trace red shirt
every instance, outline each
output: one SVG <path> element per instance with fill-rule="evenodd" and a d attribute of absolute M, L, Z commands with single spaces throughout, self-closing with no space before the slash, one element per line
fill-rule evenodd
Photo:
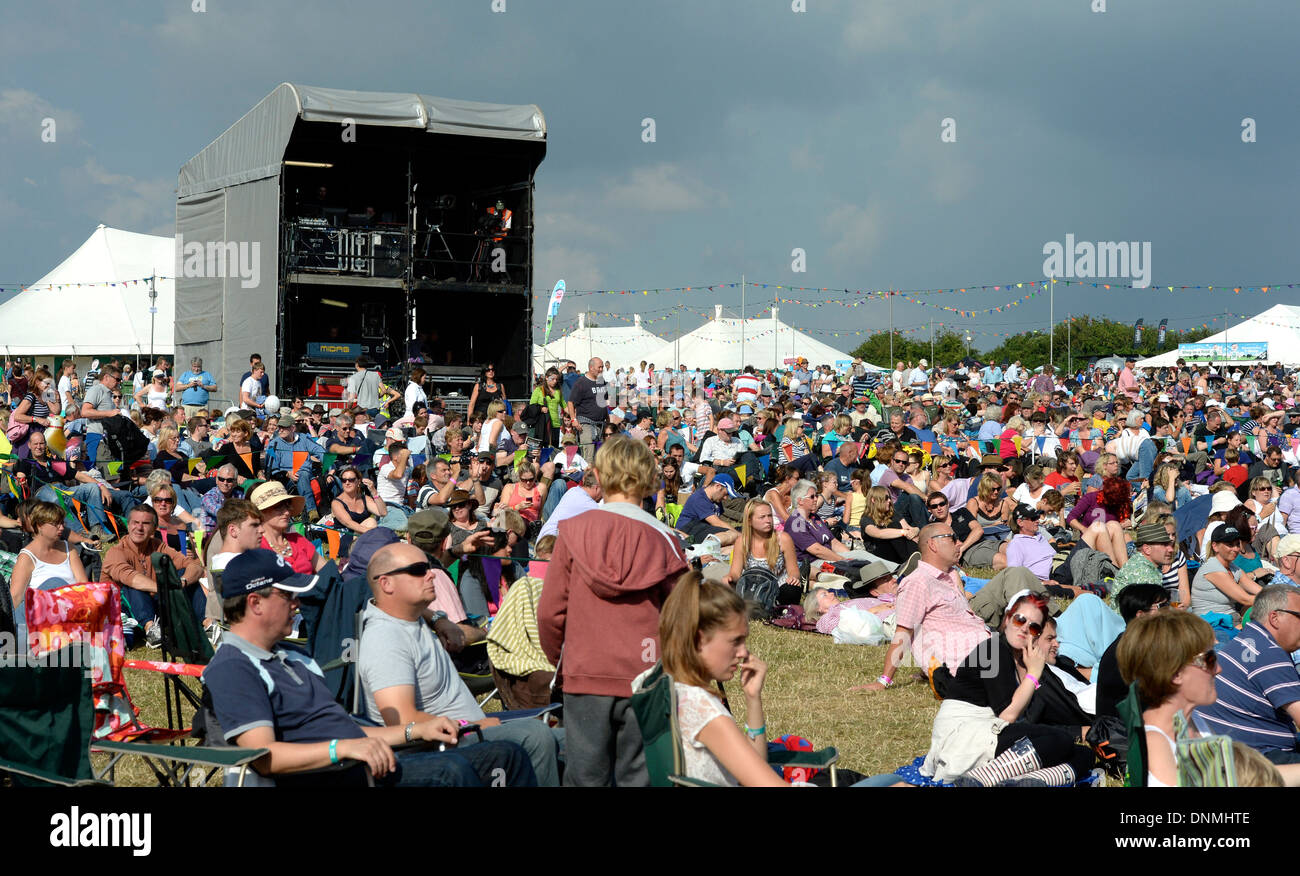
<path fill-rule="evenodd" d="M 313 574 L 316 551 L 315 546 L 302 535 L 290 532 L 285 537 L 291 548 L 291 552 L 285 559 L 297 574 Z M 259 547 L 269 550 L 273 550 L 264 536 Z"/>
<path fill-rule="evenodd" d="M 1050 487 L 1057 489 L 1061 486 L 1068 483 L 1079 483 L 1079 478 L 1068 478 L 1055 471 L 1048 474 L 1043 481 Z"/>
<path fill-rule="evenodd" d="M 1239 488 L 1244 484 L 1249 477 L 1247 467 L 1240 464 L 1227 467 L 1224 473 L 1223 478 Z"/>

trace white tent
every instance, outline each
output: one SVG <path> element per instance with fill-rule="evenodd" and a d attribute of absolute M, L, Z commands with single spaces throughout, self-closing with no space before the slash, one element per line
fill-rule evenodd
<path fill-rule="evenodd" d="M 72 254 L 43 277 L 0 306 L 0 347 L 7 356 L 94 355 L 140 356 L 173 354 L 175 239 L 113 229 L 102 225 Z M 151 343 L 150 277 L 155 275 L 157 296 Z"/>
<path fill-rule="evenodd" d="M 726 371 L 738 371 L 748 364 L 758 369 L 787 368 L 794 358 L 803 357 L 814 367 L 825 364 L 841 371 L 853 358 L 850 354 L 822 342 L 780 321 L 778 308 L 774 307 L 771 318 L 742 320 L 722 317 L 722 307 L 717 305 L 714 318 L 676 340 L 661 345 L 649 358 L 658 364 L 675 367 L 682 363 L 692 368 L 716 368 Z M 867 364 L 870 369 L 881 370 L 876 366 Z M 742 332 L 744 339 L 742 358 Z"/>
<path fill-rule="evenodd" d="M 1300 364 L 1300 306 L 1278 304 L 1223 331 L 1200 340 L 1197 344 L 1233 344 L 1255 342 L 1267 342 L 1268 346 L 1266 361 L 1270 363 L 1279 362 L 1285 365 Z M 1138 368 L 1173 366 L 1181 354 L 1175 349 L 1135 363 Z M 1226 359 L 1226 361 L 1254 361 L 1249 359 Z"/>
<path fill-rule="evenodd" d="M 598 357 L 612 364 L 615 369 L 639 366 L 641 361 L 654 362 L 657 366 L 663 364 L 652 355 L 662 347 L 664 340 L 642 327 L 640 314 L 633 315 L 634 323 L 630 326 L 585 327 L 585 314 L 579 313 L 577 327 L 569 334 L 551 341 L 543 347 L 534 345 L 534 364 L 567 359 L 575 362 L 581 371 L 586 371 L 586 364 L 591 358 Z"/>

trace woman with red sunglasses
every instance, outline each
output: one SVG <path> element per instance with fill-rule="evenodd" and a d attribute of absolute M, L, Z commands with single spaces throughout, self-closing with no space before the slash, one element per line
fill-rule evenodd
<path fill-rule="evenodd" d="M 1075 743 L 1085 735 L 1088 718 L 1057 676 L 1047 669 L 1049 645 L 1042 635 L 1047 606 L 1043 597 L 1023 590 L 1010 598 L 999 632 L 977 646 L 953 675 L 933 728 L 931 749 L 920 772 L 962 786 L 1069 786 L 1088 773 L 1096 761 L 1092 751 Z"/>

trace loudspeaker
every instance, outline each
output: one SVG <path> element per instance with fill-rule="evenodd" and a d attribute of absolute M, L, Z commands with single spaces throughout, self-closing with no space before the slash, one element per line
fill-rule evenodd
<path fill-rule="evenodd" d="M 377 277 L 401 277 L 403 270 L 403 260 L 406 238 L 405 233 L 395 232 L 371 232 L 371 275 Z"/>

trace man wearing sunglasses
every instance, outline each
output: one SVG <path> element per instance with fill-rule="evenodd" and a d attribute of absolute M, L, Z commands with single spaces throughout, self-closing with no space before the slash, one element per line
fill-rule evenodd
<path fill-rule="evenodd" d="M 201 497 L 199 511 L 199 518 L 205 532 L 211 532 L 217 525 L 218 512 L 230 498 L 242 498 L 242 491 L 238 486 L 238 471 L 232 464 L 224 464 L 215 473 L 216 485 Z"/>
<path fill-rule="evenodd" d="M 942 492 L 936 490 L 927 497 L 927 508 L 931 522 L 947 524 L 951 526 L 958 542 L 958 561 L 966 550 L 983 538 L 984 531 L 982 526 L 971 512 L 963 505 L 955 509 L 951 508 L 948 497 Z"/>
<path fill-rule="evenodd" d="M 514 742 L 525 748 L 541 786 L 558 786 L 557 741 L 555 733 L 539 720 L 518 720 L 505 723 L 486 716 L 463 681 L 440 640 L 423 617 L 429 604 L 436 597 L 434 568 L 421 548 L 401 542 L 378 549 L 366 567 L 373 598 L 364 609 L 358 670 L 368 717 L 377 723 L 402 727 L 438 720 L 440 716 L 462 724 L 474 723 L 482 728 L 482 740 Z M 473 744 L 469 737 L 460 743 L 461 751 Z"/>
<path fill-rule="evenodd" d="M 997 571 L 1006 568 L 1026 568 L 1041 581 L 1047 581 L 1050 577 L 1052 560 L 1055 554 L 1055 548 L 1044 533 L 1039 530 L 1040 512 L 1032 506 L 1021 503 L 1011 512 L 1011 523 L 1014 533 L 1011 539 L 1003 543 L 993 561 L 993 566 Z"/>
<path fill-rule="evenodd" d="M 1222 671 L 1216 685 L 1218 699 L 1214 705 L 1197 708 L 1196 714 L 1212 732 L 1225 734 L 1258 750 L 1275 765 L 1300 764 L 1300 752 L 1297 748 L 1297 728 L 1300 724 L 1300 681 L 1291 654 L 1300 648 L 1300 590 L 1286 585 L 1273 584 L 1263 588 L 1255 596 L 1250 619 L 1234 639 L 1218 648 L 1217 662 Z"/>
<path fill-rule="evenodd" d="M 925 494 L 905 471 L 911 460 L 909 453 L 897 442 L 886 442 L 878 446 L 878 454 L 882 451 L 887 451 L 887 455 L 877 458 L 888 460 L 887 468 L 880 476 L 878 485 L 889 489 L 893 501 L 899 510 L 900 516 L 913 526 L 923 526 L 929 521 L 925 508 Z"/>
<path fill-rule="evenodd" d="M 223 609 L 230 626 L 202 678 L 212 697 L 215 716 L 226 741 L 241 747 L 270 749 L 268 754 L 253 765 L 260 774 L 276 776 L 277 784 L 290 785 L 295 781 L 291 773 L 352 759 L 367 765 L 378 783 L 385 786 L 490 786 L 496 773 L 505 768 L 508 785 L 535 785 L 535 775 L 524 752 L 512 743 L 488 743 L 451 751 L 420 750 L 395 752 L 392 747 L 416 740 L 456 745 L 459 727 L 447 718 L 434 718 L 397 727 L 364 727 L 356 723 L 335 701 L 323 681 L 321 671 L 310 658 L 284 649 L 278 644 L 292 630 L 299 594 L 315 587 L 316 578 L 299 575 L 271 551 L 260 549 L 238 555 L 226 566 L 222 578 Z"/>
<path fill-rule="evenodd" d="M 919 563 L 910 560 L 898 569 L 899 588 L 896 600 L 896 631 L 885 658 L 884 672 L 876 681 L 851 690 L 881 690 L 892 685 L 896 674 L 909 650 L 917 666 L 929 673 L 936 694 L 942 696 L 947 681 L 976 646 L 989 637 L 989 628 L 969 607 L 957 563 L 957 540 L 950 525 L 933 522 L 922 529 L 917 540 L 920 551 Z"/>

